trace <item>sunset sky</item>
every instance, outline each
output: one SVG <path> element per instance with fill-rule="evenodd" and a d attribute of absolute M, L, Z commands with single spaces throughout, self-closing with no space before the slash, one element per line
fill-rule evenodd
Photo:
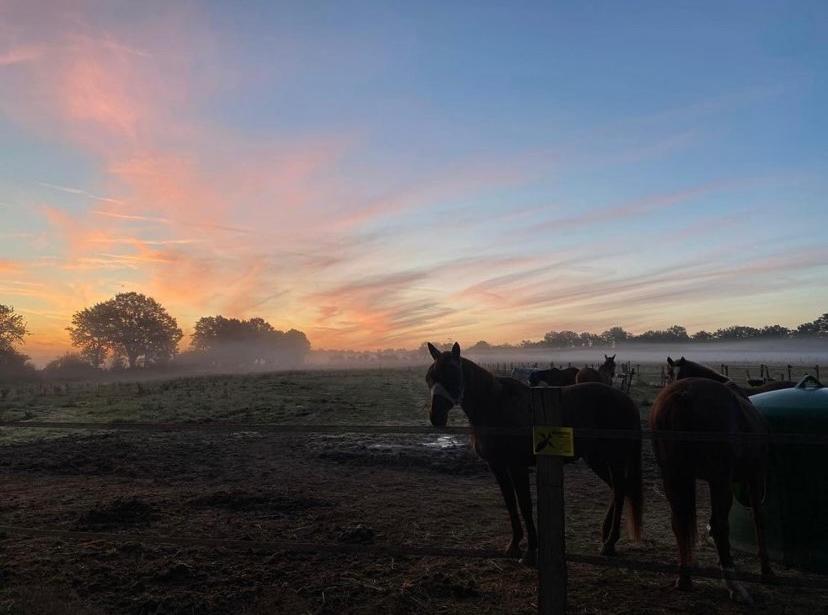
<path fill-rule="evenodd" d="M 32 333 L 22 350 L 41 363 L 68 348 L 67 324 L 74 311 L 129 289 L 159 299 L 187 333 L 200 315 L 262 316 L 280 328 L 302 328 L 317 348 L 414 347 L 425 339 L 502 342 L 541 337 L 549 329 L 601 330 L 618 323 L 634 331 L 680 323 L 692 330 L 736 324 L 799 324 L 828 311 L 828 2 L 549 3 L 423 2 L 0 2 L 0 303 L 12 305 L 27 318 Z"/>

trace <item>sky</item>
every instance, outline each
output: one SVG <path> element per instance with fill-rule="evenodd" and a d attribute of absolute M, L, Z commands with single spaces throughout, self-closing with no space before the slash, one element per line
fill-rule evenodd
<path fill-rule="evenodd" d="M 161 2 L 0 1 L 0 300 L 24 315 L 32 332 L 22 350 L 40 362 L 68 349 L 67 326 L 74 312 L 123 291 L 139 291 L 157 298 L 188 333 L 201 315 L 262 316 L 281 329 L 303 329 L 315 348 L 413 347 L 428 339 L 499 343 L 539 338 L 550 329 L 602 330 L 618 323 L 635 332 L 680 323 L 692 331 L 736 324 L 799 324 L 828 311 L 828 114 L 828 5 L 824 2 Z"/>

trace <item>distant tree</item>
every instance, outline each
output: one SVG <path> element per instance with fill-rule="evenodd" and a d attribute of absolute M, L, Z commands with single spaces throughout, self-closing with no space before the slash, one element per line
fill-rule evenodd
<path fill-rule="evenodd" d="M 828 336 L 828 313 L 824 313 L 813 322 L 817 329 L 818 335 L 823 336 Z"/>
<path fill-rule="evenodd" d="M 577 332 L 569 330 L 565 330 L 563 331 L 553 331 L 547 332 L 544 336 L 543 344 L 546 346 L 556 348 L 573 348 L 578 346 L 581 339 L 579 334 Z"/>
<path fill-rule="evenodd" d="M 602 343 L 612 346 L 629 340 L 632 336 L 620 326 L 614 326 L 600 334 L 600 336 Z"/>
<path fill-rule="evenodd" d="M 690 340 L 685 327 L 678 325 L 674 325 L 665 330 L 649 330 L 633 338 L 634 342 L 657 343 L 664 343 L 685 342 Z"/>
<path fill-rule="evenodd" d="M 16 313 L 13 307 L 0 304 L 0 350 L 10 350 L 16 345 L 22 343 L 24 338 L 28 333 L 27 325 L 22 315 Z"/>
<path fill-rule="evenodd" d="M 139 365 L 162 364 L 174 356 L 183 334 L 176 321 L 155 299 L 135 292 L 117 294 L 114 298 L 75 313 L 72 319 L 72 326 L 68 328 L 73 345 L 80 349 L 81 355 L 95 367 L 100 367 L 110 353 L 114 358 L 124 357 L 131 369 Z"/>
<path fill-rule="evenodd" d="M 281 344 L 291 359 L 304 359 L 305 355 L 311 350 L 311 344 L 304 332 L 294 329 L 290 329 L 285 333 Z"/>
<path fill-rule="evenodd" d="M 758 335 L 759 337 L 766 338 L 782 338 L 789 337 L 792 333 L 789 328 L 776 324 L 762 327 Z"/>
<path fill-rule="evenodd" d="M 310 349 L 310 342 L 303 332 L 294 329 L 284 332 L 276 329 L 262 318 L 254 318 L 247 320 L 228 318 L 220 316 L 203 317 L 196 323 L 190 346 L 194 352 L 200 353 L 215 365 L 272 364 L 300 364 Z"/>
<path fill-rule="evenodd" d="M 601 336 L 590 332 L 581 332 L 579 335 L 578 344 L 580 347 L 587 348 L 594 346 L 600 345 L 602 342 Z"/>
<path fill-rule="evenodd" d="M 477 342 L 466 350 L 469 352 L 482 351 L 487 351 L 492 349 L 492 345 L 487 342 L 482 340 Z"/>
<path fill-rule="evenodd" d="M 29 361 L 29 357 L 13 348 L 0 349 L 0 380 L 12 380 L 17 381 L 23 379 L 35 378 L 36 374 L 36 369 Z"/>
<path fill-rule="evenodd" d="M 724 341 L 735 341 L 749 339 L 757 337 L 760 335 L 761 331 L 755 327 L 734 325 L 729 327 L 717 329 L 714 333 L 714 335 L 717 340 Z"/>
<path fill-rule="evenodd" d="M 76 379 L 94 376 L 98 372 L 98 368 L 92 366 L 90 362 L 79 353 L 75 353 L 69 352 L 47 364 L 44 369 L 44 375 L 54 378 Z"/>
<path fill-rule="evenodd" d="M 799 324 L 795 333 L 797 337 L 817 337 L 828 336 L 828 313 L 825 313 L 813 321 L 808 323 Z"/>
<path fill-rule="evenodd" d="M 708 342 L 714 340 L 714 334 L 705 330 L 700 330 L 693 334 L 691 338 L 693 341 L 700 342 Z"/>

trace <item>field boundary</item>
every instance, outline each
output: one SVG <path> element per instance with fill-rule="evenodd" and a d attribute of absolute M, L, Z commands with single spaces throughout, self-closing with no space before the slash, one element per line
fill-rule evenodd
<path fill-rule="evenodd" d="M 317 434 L 321 435 L 334 433 L 416 435 L 450 435 L 491 434 L 514 436 L 531 436 L 531 427 L 509 428 L 454 426 L 436 428 L 429 426 L 358 425 L 354 424 L 297 424 L 206 422 L 193 423 L 169 422 L 60 422 L 38 421 L 0 421 L 0 429 L 73 430 L 167 433 L 189 432 L 202 433 Z M 755 433 L 744 433 L 722 434 L 694 431 L 654 431 L 645 429 L 640 432 L 621 429 L 599 429 L 574 427 L 576 438 L 593 439 L 632 439 L 705 442 L 765 442 L 777 444 L 804 445 L 828 445 L 828 435 L 792 432 L 759 434 Z"/>
<path fill-rule="evenodd" d="M 120 544 L 142 543 L 156 545 L 221 548 L 237 551 L 253 551 L 311 553 L 364 554 L 403 557 L 438 557 L 505 560 L 516 561 L 500 551 L 487 549 L 476 549 L 457 547 L 417 546 L 385 544 L 341 543 L 327 543 L 275 540 L 262 541 L 180 536 L 166 536 L 146 533 L 126 534 L 0 525 L 0 534 L 89 542 L 99 541 Z M 626 570 L 676 575 L 679 571 L 678 566 L 640 559 L 626 559 L 622 556 L 615 558 L 577 553 L 566 553 L 566 559 L 569 563 Z M 775 586 L 828 591 L 828 579 L 818 575 L 808 575 L 803 577 L 778 576 L 769 584 Z M 695 567 L 688 569 L 693 576 L 717 580 L 722 578 L 721 570 L 714 567 Z M 748 583 L 766 583 L 759 574 L 737 572 L 730 575 L 732 579 Z"/>

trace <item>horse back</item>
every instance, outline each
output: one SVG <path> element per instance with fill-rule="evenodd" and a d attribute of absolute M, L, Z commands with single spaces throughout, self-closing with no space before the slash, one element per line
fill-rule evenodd
<path fill-rule="evenodd" d="M 605 382 L 604 379 L 599 371 L 593 368 L 586 367 L 579 370 L 578 371 L 576 376 L 575 383 L 598 382 Z"/>
<path fill-rule="evenodd" d="M 762 466 L 767 454 L 767 444 L 759 440 L 739 439 L 740 434 L 762 434 L 768 431 L 767 423 L 748 398 L 732 385 L 721 383 L 705 378 L 686 378 L 670 384 L 661 391 L 652 406 L 649 421 L 652 432 L 676 431 L 708 433 L 722 435 L 721 439 L 708 442 L 681 440 L 655 440 L 653 445 L 657 463 L 666 471 L 690 475 L 707 480 L 717 479 L 728 473 L 736 480 Z"/>
<path fill-rule="evenodd" d="M 600 382 L 585 382 L 562 388 L 563 415 L 564 425 L 574 427 L 576 436 L 575 451 L 577 457 L 583 457 L 590 464 L 597 456 L 604 459 L 624 460 L 632 453 L 640 449 L 641 420 L 638 408 L 634 401 L 625 393 Z M 578 437 L 578 429 L 630 430 L 634 436 L 630 439 L 620 438 Z"/>

